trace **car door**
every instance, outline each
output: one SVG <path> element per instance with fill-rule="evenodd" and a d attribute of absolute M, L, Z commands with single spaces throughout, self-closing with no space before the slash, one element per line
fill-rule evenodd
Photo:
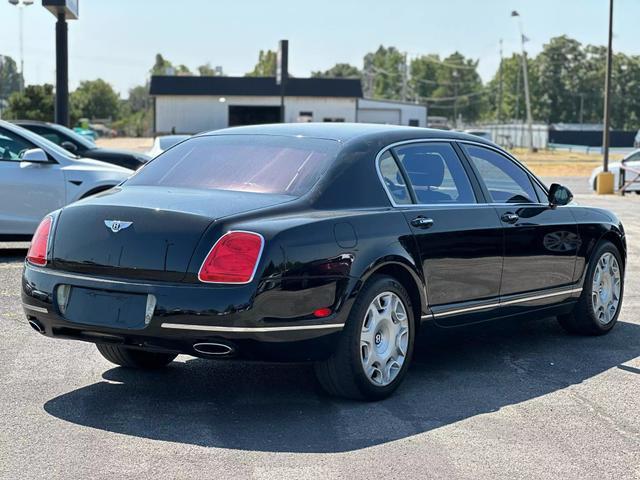
<path fill-rule="evenodd" d="M 494 205 L 504 229 L 505 247 L 502 281 L 500 289 L 501 301 L 505 306 L 512 305 L 511 311 L 536 305 L 544 305 L 563 300 L 566 296 L 558 292 L 568 291 L 573 280 L 576 256 L 580 242 L 576 223 L 570 206 L 550 207 L 544 190 L 530 174 L 516 162 L 491 147 L 462 143 L 463 148 L 481 181 L 486 196 Z"/>
<path fill-rule="evenodd" d="M 19 159 L 22 151 L 36 147 L 14 132 L 0 128 L 0 235 L 29 235 L 33 234 L 39 222 L 47 213 L 63 206 L 65 201 L 65 186 L 63 174 L 57 163 L 39 163 L 23 162 Z"/>
<path fill-rule="evenodd" d="M 478 186 L 452 144 L 447 142 L 425 142 L 400 145 L 380 156 L 379 168 L 387 189 L 395 205 L 402 209 L 416 240 L 426 282 L 427 300 L 437 322 L 444 325 L 453 325 L 484 320 L 492 315 L 497 306 L 502 266 L 503 242 L 500 222 L 493 206 L 478 202 Z"/>

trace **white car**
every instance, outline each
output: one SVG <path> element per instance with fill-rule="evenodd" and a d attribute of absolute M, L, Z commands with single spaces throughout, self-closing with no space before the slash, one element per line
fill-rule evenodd
<path fill-rule="evenodd" d="M 609 163 L 609 171 L 614 174 L 614 188 L 617 192 L 619 188 L 621 166 L 625 166 L 637 171 L 640 171 L 640 149 L 630 153 L 619 162 Z M 599 173 L 603 171 L 603 167 L 601 166 L 593 170 L 589 180 L 590 187 L 595 191 L 596 189 L 596 178 Z M 626 190 L 628 192 L 635 191 L 636 193 L 640 193 L 640 179 L 630 185 Z M 634 180 L 637 174 L 630 171 L 625 171 L 625 180 L 628 181 Z"/>
<path fill-rule="evenodd" d="M 164 151 L 178 143 L 183 141 L 190 137 L 190 135 L 167 135 L 155 137 L 152 147 L 147 153 L 151 158 L 154 158 Z"/>
<path fill-rule="evenodd" d="M 128 178 L 134 171 L 95 160 L 80 158 L 37 134 L 12 124 L 0 120 L 0 241 L 27 240 L 33 235 L 39 223 L 46 214 L 84 197 L 112 188 Z"/>

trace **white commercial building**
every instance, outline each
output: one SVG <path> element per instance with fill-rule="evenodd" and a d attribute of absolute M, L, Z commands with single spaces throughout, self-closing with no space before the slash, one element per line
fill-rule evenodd
<path fill-rule="evenodd" d="M 154 97 L 154 130 L 159 133 L 192 133 L 242 125 L 279 122 L 281 105 L 280 87 L 273 77 L 232 77 L 152 76 L 149 93 Z M 406 125 L 427 127 L 427 106 L 401 102 L 366 99 L 362 98 L 362 88 L 358 79 L 298 78 L 289 78 L 284 97 L 285 122 L 352 122 Z"/>

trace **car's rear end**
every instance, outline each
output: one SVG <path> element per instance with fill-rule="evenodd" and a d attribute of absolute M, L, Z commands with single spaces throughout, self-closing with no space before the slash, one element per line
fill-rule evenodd
<path fill-rule="evenodd" d="M 119 188 L 73 204 L 46 217 L 36 233 L 25 266 L 22 289 L 23 306 L 33 328 L 49 336 L 78 339 L 142 350 L 208 356 L 244 355 L 264 358 L 276 353 L 305 359 L 329 354 L 329 337 L 339 331 L 344 320 L 335 308 L 337 279 L 349 276 L 339 258 L 326 271 L 328 280 L 299 280 L 295 275 L 283 280 L 282 273 L 296 268 L 289 264 L 282 240 L 289 228 L 302 220 L 286 219 L 296 211 L 335 158 L 340 147 L 337 141 L 254 135 L 219 135 L 196 137 L 159 156 Z M 269 348 L 276 342 L 285 348 Z"/>

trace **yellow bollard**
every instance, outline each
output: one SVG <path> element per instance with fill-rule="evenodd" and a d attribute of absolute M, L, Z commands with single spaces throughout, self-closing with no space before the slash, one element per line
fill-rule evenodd
<path fill-rule="evenodd" d="M 598 195 L 609 194 L 614 194 L 614 174 L 610 172 L 600 172 L 596 178 L 596 191 Z"/>

